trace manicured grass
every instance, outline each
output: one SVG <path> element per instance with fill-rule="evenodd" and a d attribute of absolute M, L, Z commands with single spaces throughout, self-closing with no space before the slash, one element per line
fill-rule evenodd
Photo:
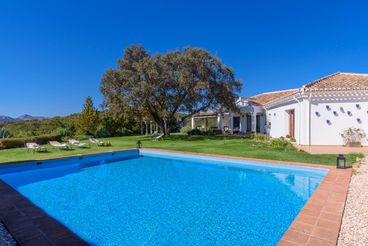
<path fill-rule="evenodd" d="M 67 151 L 54 149 L 47 145 L 49 151 L 45 153 L 35 153 L 29 152 L 24 148 L 9 149 L 5 150 L 0 150 L 0 163 L 5 162 L 28 160 L 80 154 L 85 154 L 95 152 L 101 152 L 111 150 L 118 150 L 131 148 L 135 148 L 137 140 L 142 141 L 142 147 L 153 148 L 159 148 L 173 150 L 225 155 L 243 157 L 299 162 L 311 163 L 329 165 L 335 165 L 336 161 L 336 155 L 312 155 L 304 152 L 300 152 L 292 148 L 287 148 L 286 150 L 274 149 L 266 142 L 258 142 L 254 140 L 243 140 L 239 138 L 229 137 L 224 138 L 212 136 L 197 136 L 189 137 L 185 135 L 175 134 L 162 141 L 153 141 L 151 137 L 141 136 L 116 137 L 103 139 L 112 143 L 112 147 L 102 147 L 92 146 L 86 149 L 75 148 L 72 150 Z M 349 163 L 353 163 L 360 154 L 351 154 L 346 156 Z"/>

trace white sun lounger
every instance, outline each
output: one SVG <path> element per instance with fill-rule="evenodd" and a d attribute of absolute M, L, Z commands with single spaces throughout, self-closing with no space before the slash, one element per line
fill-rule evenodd
<path fill-rule="evenodd" d="M 69 139 L 69 143 L 72 145 L 82 148 L 88 147 L 87 146 L 87 144 L 85 143 L 83 143 L 77 140 L 73 139 Z"/>
<path fill-rule="evenodd" d="M 57 141 L 49 141 L 49 144 L 54 147 L 56 148 L 63 149 L 71 149 L 71 146 L 70 145 L 65 143 L 61 143 Z"/>
<path fill-rule="evenodd" d="M 89 141 L 93 144 L 97 145 L 98 146 L 111 146 L 111 143 L 107 141 L 108 142 L 101 141 L 92 137 L 88 139 L 90 140 Z"/>
<path fill-rule="evenodd" d="M 104 142 L 96 139 L 94 138 L 89 138 L 89 140 L 92 144 L 96 144 L 96 145 L 100 146 L 104 145 Z"/>
<path fill-rule="evenodd" d="M 164 135 L 165 134 L 160 134 L 160 135 L 153 138 L 154 141 L 163 140 L 164 138 L 163 139 Z"/>
<path fill-rule="evenodd" d="M 25 145 L 27 149 L 27 151 L 32 150 L 33 152 L 33 153 L 37 151 L 38 152 L 48 151 L 47 150 L 47 148 L 39 145 L 39 144 L 32 142 L 30 143 L 26 143 Z"/>

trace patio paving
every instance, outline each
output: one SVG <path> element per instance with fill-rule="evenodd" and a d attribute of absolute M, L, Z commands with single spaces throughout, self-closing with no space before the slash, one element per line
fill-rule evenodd
<path fill-rule="evenodd" d="M 356 147 L 336 146 L 312 146 L 296 145 L 295 147 L 300 150 L 302 150 L 311 154 L 341 154 L 358 153 L 362 153 L 366 155 L 368 154 L 368 147 Z"/>

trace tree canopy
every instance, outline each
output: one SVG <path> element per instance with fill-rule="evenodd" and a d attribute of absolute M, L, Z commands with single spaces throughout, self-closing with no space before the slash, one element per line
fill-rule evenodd
<path fill-rule="evenodd" d="M 157 123 L 161 131 L 165 134 L 169 134 L 171 129 L 179 123 L 175 116 L 179 112 L 185 114 L 182 120 L 199 112 L 216 109 L 222 106 L 231 109 L 235 108 L 236 93 L 241 90 L 241 83 L 236 80 L 232 69 L 224 64 L 214 55 L 203 49 L 187 47 L 182 50 L 171 51 L 164 54 L 151 55 L 141 46 L 132 46 L 126 49 L 122 59 L 118 60 L 118 67 L 114 69 L 108 69 L 103 76 L 100 89 L 104 97 L 104 104 L 114 115 L 123 115 L 129 113 L 141 118 L 147 117 Z"/>
<path fill-rule="evenodd" d="M 96 132 L 98 124 L 98 112 L 95 108 L 93 104 L 92 98 L 89 96 L 87 96 L 86 101 L 84 105 L 84 107 L 82 111 L 78 116 L 77 123 L 77 129 L 79 133 L 84 134 L 94 135 Z"/>

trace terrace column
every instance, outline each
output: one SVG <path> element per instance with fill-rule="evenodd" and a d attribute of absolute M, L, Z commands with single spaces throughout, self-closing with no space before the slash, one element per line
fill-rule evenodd
<path fill-rule="evenodd" d="M 152 136 L 153 132 L 153 124 L 151 120 L 150 122 L 150 133 Z"/>
<path fill-rule="evenodd" d="M 222 119 L 221 114 L 217 114 L 217 129 L 222 130 Z"/>
<path fill-rule="evenodd" d="M 145 123 L 146 129 L 145 133 L 146 137 L 148 134 L 148 129 L 149 131 L 148 126 L 147 122 L 145 122 Z"/>
<path fill-rule="evenodd" d="M 195 123 L 195 119 L 193 116 L 191 119 L 192 127 L 192 129 L 195 129 L 196 127 Z"/>
<path fill-rule="evenodd" d="M 251 128 L 254 133 L 256 133 L 256 120 L 257 116 L 256 118 L 256 112 L 253 112 L 252 115 L 252 128 Z"/>
<path fill-rule="evenodd" d="M 208 118 L 205 118 L 204 121 L 204 126 L 206 132 L 208 129 Z"/>
<path fill-rule="evenodd" d="M 242 132 L 243 132 L 243 126 L 242 122 L 244 117 L 244 115 L 240 114 L 239 119 L 239 133 Z"/>
<path fill-rule="evenodd" d="M 233 134 L 233 113 L 231 113 L 233 112 L 229 113 L 229 123 L 230 133 Z"/>

